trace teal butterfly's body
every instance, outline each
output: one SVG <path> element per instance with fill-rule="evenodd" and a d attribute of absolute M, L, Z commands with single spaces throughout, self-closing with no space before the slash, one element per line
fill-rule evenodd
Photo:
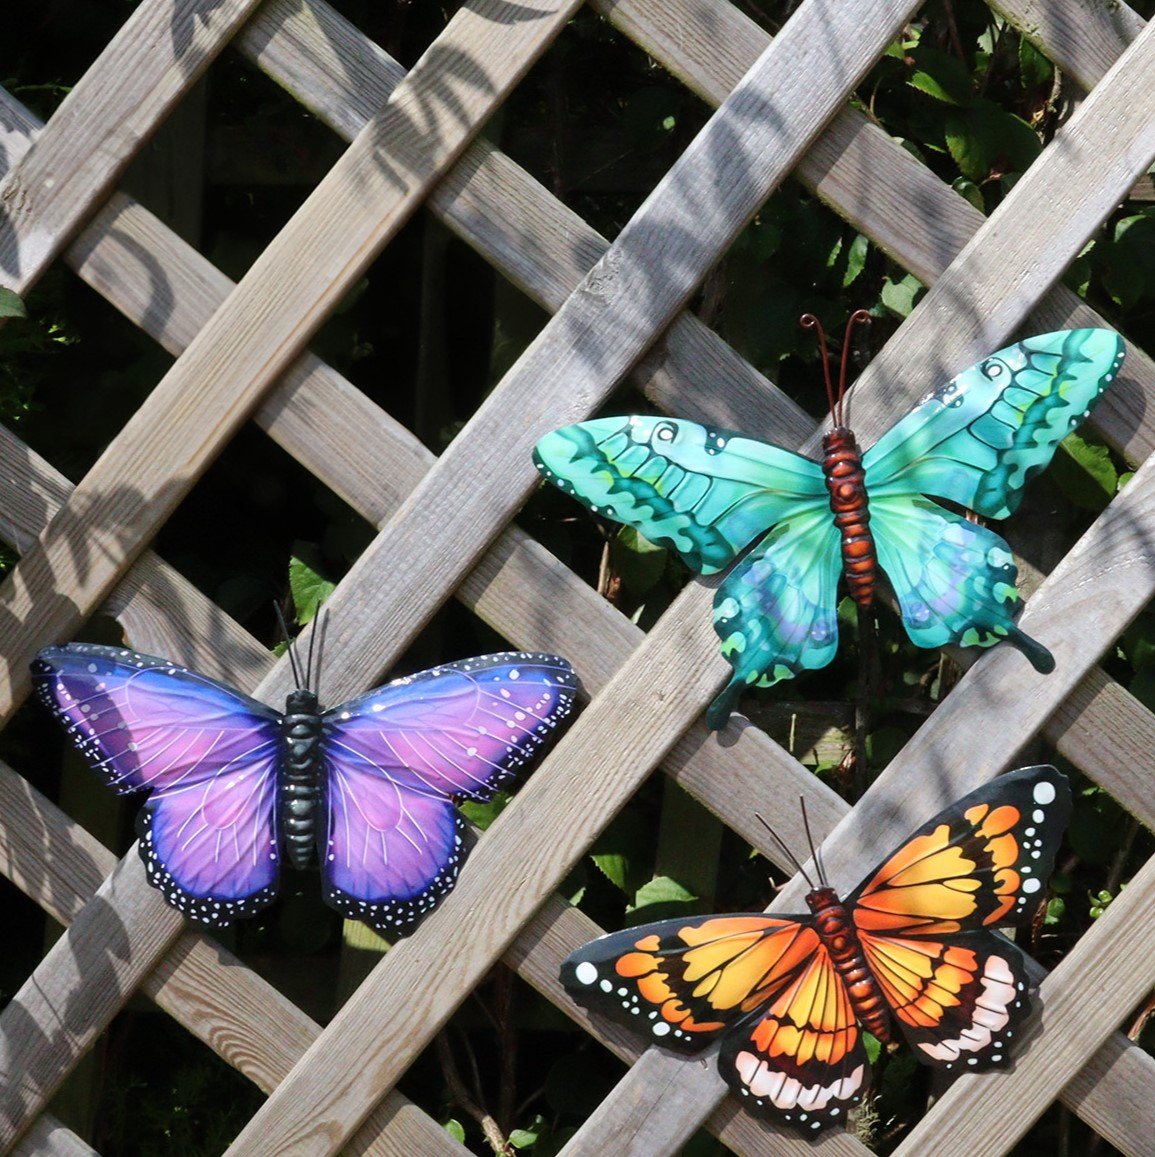
<path fill-rule="evenodd" d="M 723 726 L 744 688 L 766 686 L 831 662 L 837 649 L 837 591 L 844 564 L 841 534 L 832 511 L 838 509 L 823 465 L 782 448 L 686 420 L 635 416 L 594 420 L 556 430 L 539 441 L 533 457 L 544 476 L 595 512 L 635 528 L 653 542 L 673 550 L 693 569 L 707 575 L 721 571 L 756 542 L 721 584 L 714 602 L 714 624 L 735 674 L 706 716 L 711 727 Z M 870 538 L 899 604 L 908 635 L 920 647 L 987 646 L 1010 640 L 1042 672 L 1054 668 L 1051 654 L 1014 625 L 1022 606 L 1012 552 L 999 535 L 932 500 L 940 498 L 989 518 L 1005 518 L 1018 507 L 1025 483 L 1049 463 L 1060 440 L 1080 423 L 1121 367 L 1124 343 L 1112 330 L 1085 329 L 1032 337 L 993 354 L 920 402 L 861 457 Z"/>

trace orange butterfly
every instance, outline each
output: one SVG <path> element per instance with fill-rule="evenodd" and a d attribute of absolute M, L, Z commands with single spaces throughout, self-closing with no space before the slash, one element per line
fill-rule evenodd
<path fill-rule="evenodd" d="M 693 1054 L 721 1037 L 719 1072 L 752 1111 L 814 1133 L 843 1119 L 866 1091 L 870 1070 L 859 1023 L 883 1043 L 895 1040 L 894 1024 L 926 1064 L 951 1070 L 995 1068 L 1007 1064 L 1014 1033 L 1030 1013 L 1025 956 L 1012 942 L 988 930 L 1026 914 L 1041 896 L 1072 809 L 1067 779 L 1051 766 L 1017 769 L 972 792 L 923 825 L 844 902 L 825 885 L 806 895 L 811 915 L 779 917 L 761 913 L 692 917 L 645 925 L 605 936 L 586 944 L 563 963 L 560 977 L 569 994 L 581 1004 L 643 1030 L 664 1046 Z"/>

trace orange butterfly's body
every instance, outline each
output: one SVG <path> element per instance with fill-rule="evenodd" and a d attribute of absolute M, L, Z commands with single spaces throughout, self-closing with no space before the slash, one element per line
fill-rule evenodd
<path fill-rule="evenodd" d="M 689 917 L 624 930 L 590 942 L 562 964 L 562 982 L 580 1003 L 647 1031 L 655 1042 L 691 1054 L 719 1040 L 718 1070 L 751 1111 L 813 1133 L 844 1119 L 868 1089 L 869 1067 L 860 1025 L 884 1043 L 904 1037 L 922 1062 L 951 1071 L 1005 1066 L 1013 1039 L 1030 1011 L 1028 969 L 1021 950 L 991 929 L 1014 918 L 1026 919 L 1041 897 L 1072 805 L 1066 780 L 1052 767 L 1042 766 L 1012 772 L 973 792 L 922 826 L 843 901 L 826 885 L 807 894 L 808 915 L 782 916 L 763 913 Z"/>
<path fill-rule="evenodd" d="M 842 567 L 849 593 L 857 605 L 865 610 L 872 605 L 877 571 L 877 560 L 874 539 L 869 527 L 870 513 L 861 452 L 852 431 L 844 426 L 838 425 L 824 435 L 822 468 L 830 498 L 830 506 L 840 536 Z"/>
<path fill-rule="evenodd" d="M 888 1044 L 892 1039 L 886 1005 L 878 985 L 867 963 L 851 916 L 832 888 L 818 888 L 807 894 L 806 902 L 814 916 L 814 928 L 825 947 L 843 982 L 858 1020 L 880 1041 Z"/>

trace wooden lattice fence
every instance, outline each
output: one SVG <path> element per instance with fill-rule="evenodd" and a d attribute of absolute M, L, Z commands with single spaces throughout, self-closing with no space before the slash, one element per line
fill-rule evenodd
<path fill-rule="evenodd" d="M 848 95 L 918 7 L 912 0 L 804 0 L 774 41 L 725 0 L 590 0 L 593 7 L 719 110 L 611 245 L 476 133 L 573 15 L 579 0 L 470 0 L 408 74 L 320 0 L 144 0 L 45 127 L 0 92 L 0 263 L 4 284 L 23 294 L 58 257 L 178 359 L 77 487 L 6 431 L 0 431 L 0 530 L 22 556 L 0 600 L 0 720 L 6 723 L 29 693 L 28 663 L 40 646 L 67 638 L 102 604 L 137 649 L 171 656 L 277 703 L 290 685 L 288 670 L 146 546 L 201 473 L 249 418 L 381 531 L 330 600 L 325 693 L 333 703 L 375 682 L 451 594 L 519 647 L 557 651 L 573 661 L 591 698 L 581 716 L 478 845 L 456 890 L 415 935 L 390 951 L 324 1030 L 210 938 L 192 931 L 146 882 L 135 852 L 119 862 L 12 768 L 0 765 L 0 868 L 67 929 L 0 1017 L 0 1138 L 24 1152 L 90 1151 L 43 1112 L 47 1101 L 129 996 L 140 989 L 270 1095 L 229 1153 L 453 1153 L 463 1148 L 393 1087 L 440 1026 L 499 958 L 634 1066 L 565 1151 L 670 1154 L 703 1122 L 736 1152 L 811 1152 L 810 1144 L 766 1129 L 725 1098 L 716 1075 L 586 1021 L 558 986 L 558 962 L 598 929 L 555 890 L 607 822 L 657 765 L 747 841 L 777 859 L 754 815 L 769 810 L 792 835 L 793 800 L 803 794 L 835 882 L 857 881 L 887 844 L 944 803 L 1002 770 L 1037 733 L 1154 830 L 1150 767 L 1155 718 L 1096 664 L 1155 589 L 1153 470 L 1155 366 L 1132 339 L 1123 376 L 1093 416 L 1099 432 L 1138 468 L 1128 485 L 1034 594 L 1024 623 L 1056 654 L 1057 671 L 1039 677 L 1009 648 L 985 654 L 852 810 L 763 733 L 740 724 L 713 738 L 699 716 L 725 679 L 703 583 L 693 583 L 645 636 L 510 521 L 536 482 L 529 449 L 546 430 L 588 416 L 630 370 L 657 406 L 814 450 L 814 423 L 682 306 L 771 191 L 792 174 L 932 289 L 854 387 L 854 424 L 867 444 L 925 390 L 1002 344 L 1014 332 L 1104 323 L 1056 279 L 1155 158 L 1155 33 L 1125 7 L 1084 0 L 1001 0 L 998 8 L 1091 95 L 988 220 L 848 103 Z M 423 204 L 554 317 L 439 459 L 304 347 L 320 323 L 411 213 Z M 958 1079 L 903 1145 L 902 1153 L 1003 1153 L 1056 1097 L 1124 1153 L 1151 1153 L 1155 1127 L 1155 1061 L 1115 1028 L 1155 980 L 1155 862 L 1143 869 L 1042 986 L 1042 1033 L 1011 1072 Z M 224 47 L 236 46 L 352 145 L 236 287 L 115 185 L 123 168 Z M 830 1135 L 815 1150 L 865 1153 L 850 1135 Z M 795 882 L 774 903 L 790 910 L 801 898 Z"/>

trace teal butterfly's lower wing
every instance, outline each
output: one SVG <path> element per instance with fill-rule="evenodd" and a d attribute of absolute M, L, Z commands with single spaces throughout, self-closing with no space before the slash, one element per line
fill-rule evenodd
<path fill-rule="evenodd" d="M 952 643 L 967 646 L 989 647 L 1005 640 L 1020 649 L 1040 673 L 1053 670 L 1055 661 L 1048 650 L 1017 628 L 1016 621 L 1023 604 L 1016 586 L 1017 568 L 1008 544 L 997 534 L 920 495 L 889 494 L 871 497 L 870 510 L 877 555 L 898 600 L 907 634 L 919 647 L 936 648 Z"/>
<path fill-rule="evenodd" d="M 920 492 L 949 500 L 991 518 L 1005 518 L 1018 507 L 1024 485 L 1049 463 L 1060 441 L 1083 421 L 1092 405 L 1117 375 L 1125 355 L 1122 339 L 1111 330 L 1081 328 L 1030 337 L 989 356 L 922 401 L 865 453 L 863 462 L 871 494 Z"/>
<path fill-rule="evenodd" d="M 726 568 L 745 547 L 794 510 L 799 500 L 826 496 L 820 465 L 790 451 L 690 421 L 650 416 L 594 419 L 556 430 L 541 439 L 534 450 L 534 462 L 546 478 L 596 513 L 635 528 L 650 541 L 673 550 L 693 570 L 710 575 Z"/>
<path fill-rule="evenodd" d="M 833 659 L 838 643 L 837 591 L 841 570 L 840 539 L 827 504 L 812 501 L 778 524 L 765 540 L 740 562 L 720 586 L 714 601 L 714 626 L 722 641 L 721 651 L 735 669 L 729 684 L 707 711 L 707 724 L 715 730 L 725 725 L 741 693 L 750 686 L 768 687 L 803 670 L 824 667 Z"/>

